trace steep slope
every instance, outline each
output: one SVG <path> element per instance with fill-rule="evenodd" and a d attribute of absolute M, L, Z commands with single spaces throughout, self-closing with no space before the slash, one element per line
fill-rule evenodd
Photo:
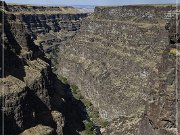
<path fill-rule="evenodd" d="M 51 132 L 59 134 L 62 134 L 63 122 L 60 124 L 63 119 L 61 112 L 54 113 L 51 103 L 51 97 L 53 93 L 52 76 L 50 61 L 45 59 L 43 52 L 34 43 L 27 32 L 27 30 L 22 22 L 15 18 L 15 15 L 11 14 L 5 14 L 4 26 L 4 30 L 1 34 L 1 52 L 4 52 L 4 61 L 2 58 L 3 56 L 1 55 L 1 68 L 5 69 L 3 75 L 0 79 L 0 85 L 1 91 L 0 96 L 1 110 L 0 114 L 1 114 L 0 118 L 4 123 L 1 122 L 1 127 L 4 127 L 4 133 L 11 135 L 11 134 L 15 135 L 20 133 L 26 129 L 37 125 L 38 124 L 42 124 L 54 128 Z M 46 133 L 43 126 L 39 125 L 38 128 L 33 129 Z M 2 67 L 2 62 L 4 63 Z M 2 11 L 1 14 L 2 17 Z M 59 115 L 59 117 L 56 116 Z"/>
<path fill-rule="evenodd" d="M 9 14 L 13 13 L 15 18 L 20 21 L 24 24 L 26 28 L 28 33 L 34 41 L 36 45 L 38 45 L 45 53 L 47 58 L 51 59 L 54 69 L 55 67 L 54 72 L 56 69 L 57 61 L 56 59 L 58 50 L 58 46 L 65 43 L 73 37 L 74 37 L 76 33 L 80 28 L 81 23 L 83 19 L 84 18 L 88 16 L 88 13 L 82 13 L 78 10 L 74 8 L 69 6 L 59 7 L 42 6 L 24 5 L 13 5 L 9 4 L 8 7 L 9 11 L 8 12 Z"/>
<path fill-rule="evenodd" d="M 0 12 L 2 19 L 2 12 L 5 11 L 5 31 L 0 31 L 1 36 L 0 40 L 1 46 L 0 51 L 4 50 L 4 66 L 0 67 L 1 73 L 3 67 L 6 73 L 0 78 L 1 82 L 0 86 L 2 90 L 0 94 L 1 112 L 1 121 L 4 112 L 5 128 L 5 134 L 48 134 L 68 135 L 89 134 L 93 129 L 97 134 L 114 135 L 173 135 L 178 134 L 179 114 L 178 94 L 179 82 L 179 50 L 176 46 L 179 42 L 179 20 L 175 21 L 174 14 L 175 6 L 163 5 L 109 7 L 96 7 L 95 13 L 82 21 L 88 14 L 80 13 L 75 9 L 71 7 L 41 7 L 29 5 L 6 5 L 4 9 Z M 44 53 L 53 60 L 60 56 L 60 61 L 53 61 L 53 66 L 60 62 L 59 67 L 57 72 L 62 81 L 62 83 L 52 72 L 51 62 L 46 58 Z M 101 124 L 92 118 L 99 116 L 109 122 Z M 98 108 L 98 112 L 92 113 L 92 116 L 88 116 L 87 111 L 95 109 Z M 101 128 L 101 133 L 98 129 L 104 125 L 105 128 Z M 71 86 L 67 85 L 66 82 L 70 82 Z M 58 50 L 60 50 L 59 56 L 57 56 Z M 73 98 L 74 94 L 79 98 Z M 2 22 L 0 28 L 3 28 Z"/>
<path fill-rule="evenodd" d="M 174 34 L 174 27 L 168 31 L 164 27 L 168 27 L 165 18 L 172 17 L 176 6 L 166 5 L 158 5 L 140 6 L 136 6 L 108 7 L 96 7 L 95 13 L 84 20 L 79 33 L 74 37 L 72 41 L 65 45 L 60 47 L 60 62 L 58 72 L 59 76 L 66 77 L 71 84 L 76 84 L 79 88 L 83 96 L 91 101 L 95 107 L 98 107 L 101 118 L 106 119 L 110 122 L 109 126 L 105 129 L 102 129 L 103 134 L 115 134 L 152 135 L 177 134 L 177 120 L 176 99 L 175 80 L 176 64 L 173 50 L 177 41 L 172 41 Z M 172 26 L 171 19 L 169 24 Z"/>
<path fill-rule="evenodd" d="M 70 39 L 75 35 L 77 30 L 79 30 L 82 18 L 87 17 L 86 13 L 81 14 L 71 7 L 43 7 L 24 5 L 6 5 L 4 9 L 2 2 L 0 2 L 0 20 L 2 20 L 4 13 L 4 23 L 0 21 L 0 33 L 1 37 L 0 40 L 1 42 L 0 51 L 4 53 L 0 56 L 0 69 L 1 73 L 0 78 L 0 89 L 1 87 L 0 98 L 1 107 L 0 116 L 0 120 L 5 122 L 0 124 L 1 128 L 0 133 L 4 133 L 8 135 L 27 134 L 62 135 L 78 134 L 84 130 L 84 125 L 83 120 L 87 119 L 86 109 L 81 101 L 76 100 L 72 95 L 69 85 L 61 82 L 52 71 L 52 67 L 53 61 L 49 60 L 46 55 L 49 55 L 56 59 L 55 54 L 51 54 L 51 51 L 55 50 L 60 45 Z"/>

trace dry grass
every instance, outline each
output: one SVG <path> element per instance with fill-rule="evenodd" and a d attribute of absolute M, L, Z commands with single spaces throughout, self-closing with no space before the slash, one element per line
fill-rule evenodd
<path fill-rule="evenodd" d="M 55 7 L 51 6 L 40 6 L 28 5 L 30 4 L 26 5 L 14 4 L 9 4 L 9 5 L 14 7 L 14 8 L 19 10 L 20 11 L 10 12 L 8 13 L 19 14 L 61 14 L 59 13 L 64 14 L 75 14 L 80 12 L 75 8 L 66 6 L 59 6 Z M 24 7 L 27 7 L 25 10 Z M 22 6 L 22 10 L 21 8 Z"/>

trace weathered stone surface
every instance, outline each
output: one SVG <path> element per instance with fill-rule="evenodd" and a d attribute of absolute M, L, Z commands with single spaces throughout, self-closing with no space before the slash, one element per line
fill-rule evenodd
<path fill-rule="evenodd" d="M 46 117 L 43 118 L 47 119 L 48 117 L 52 117 L 50 113 L 51 109 L 50 96 L 52 84 L 51 83 L 51 73 L 49 65 L 45 62 L 39 59 L 31 61 L 28 61 L 28 65 L 24 66 L 25 77 L 21 80 L 17 78 L 10 75 L 6 76 L 5 78 L 1 79 L 2 83 L 1 84 L 2 91 L 1 92 L 1 103 L 3 102 L 2 100 L 4 100 L 3 111 L 5 118 L 4 125 L 5 123 L 5 133 L 10 134 L 16 134 L 34 125 L 39 122 L 46 125 L 48 123 L 44 123 L 41 119 L 41 114 L 46 111 Z M 10 127 L 13 130 L 9 130 Z M 48 124 L 51 125 L 52 122 Z M 18 70 L 15 71 L 18 72 Z"/>
<path fill-rule="evenodd" d="M 36 126 L 26 130 L 22 133 L 19 135 L 54 135 L 54 133 L 53 129 L 47 126 L 39 125 Z"/>
<path fill-rule="evenodd" d="M 16 78 L 12 76 L 8 76 L 7 78 L 1 79 L 1 90 L 0 102 L 5 104 L 4 105 L 3 108 L 2 107 L 4 113 L 5 121 L 8 124 L 5 124 L 5 133 L 10 134 L 20 132 L 23 128 L 28 127 L 28 125 L 32 122 L 27 121 L 26 117 L 29 117 L 27 118 L 32 119 L 32 112 L 29 106 L 27 96 L 28 98 L 28 92 L 27 94 L 28 87 L 27 89 L 26 84 Z M 2 119 L 2 110 L 1 112 L 1 121 Z M 11 130 L 8 129 L 11 128 Z M 1 126 L 2 128 L 2 125 Z"/>
<path fill-rule="evenodd" d="M 63 134 L 64 120 L 62 114 L 57 111 L 52 111 L 51 113 L 53 117 L 53 119 L 56 123 L 56 133 L 59 135 L 63 135 Z"/>
<path fill-rule="evenodd" d="M 60 47 L 60 62 L 58 72 L 59 76 L 63 76 L 67 77 L 70 83 L 78 85 L 83 95 L 88 99 L 90 99 L 94 106 L 98 107 L 101 117 L 110 121 L 110 125 L 107 130 L 106 134 L 131 134 L 135 135 L 154 134 L 173 134 L 177 133 L 176 120 L 175 75 L 176 66 L 175 65 L 175 56 L 169 52 L 174 47 L 173 43 L 170 44 L 169 31 L 165 30 L 167 13 L 174 10 L 176 6 L 167 6 L 163 5 L 157 6 L 153 5 L 151 6 L 134 6 L 112 7 L 97 7 L 94 14 L 88 17 L 82 24 L 80 32 L 74 37 L 72 41 L 65 45 Z M 147 124 L 147 127 L 142 128 L 144 120 Z"/>
<path fill-rule="evenodd" d="M 137 22 L 145 22 L 158 23 L 163 22 L 164 18 L 168 17 L 170 12 L 171 14 L 176 8 L 177 6 L 177 9 L 179 5 L 140 5 L 142 6 L 136 5 L 130 5 L 128 6 L 124 6 L 118 7 L 120 6 L 114 7 L 96 7 L 95 10 L 95 17 L 99 19 L 115 20 L 124 21 L 124 20 L 127 21 L 127 20 Z"/>
<path fill-rule="evenodd" d="M 50 63 L 48 60 L 44 61 L 45 59 L 43 53 L 37 45 L 36 46 L 27 31 L 23 21 L 17 19 L 14 14 L 5 13 L 5 26 L 4 37 L 0 37 L 5 39 L 3 44 L 1 41 L 1 53 L 4 49 L 4 62 L 1 56 L 1 64 L 4 63 L 4 66 L 1 68 L 5 68 L 5 73 L 0 79 L 0 85 L 1 89 L 0 96 L 1 109 L 0 114 L 1 114 L 0 119 L 4 121 L 4 130 L 5 134 L 12 135 L 16 135 L 29 128 L 31 129 L 27 130 L 23 134 L 32 134 L 46 135 L 55 134 L 57 130 L 59 135 L 62 134 L 63 123 L 64 119 L 61 113 L 57 111 L 56 113 L 52 112 L 51 97 L 53 94 L 52 73 Z M 39 126 L 32 128 L 39 124 L 50 126 L 51 127 Z M 1 128 L 3 126 L 1 121 Z M 55 128 L 54 132 L 52 128 Z"/>
<path fill-rule="evenodd" d="M 2 91 L 0 97 L 0 102 L 6 103 L 1 107 L 5 117 L 5 134 L 32 134 L 45 135 L 56 134 L 60 135 L 65 134 L 78 134 L 84 130 L 85 126 L 83 122 L 87 117 L 84 105 L 81 101 L 74 98 L 69 90 L 69 86 L 62 85 L 57 79 L 52 82 L 52 74 L 50 61 L 44 58 L 43 50 L 48 52 L 60 45 L 60 64 L 57 72 L 59 76 L 67 77 L 69 82 L 78 86 L 83 96 L 91 101 L 99 110 L 100 117 L 109 121 L 107 126 L 101 129 L 102 135 L 173 135 L 178 134 L 178 129 L 177 125 L 179 117 L 178 115 L 179 109 L 178 107 L 177 84 L 175 73 L 179 73 L 179 69 L 176 55 L 180 54 L 176 45 L 179 41 L 179 21 L 176 21 L 171 15 L 167 24 L 166 21 L 170 13 L 174 14 L 175 6 L 163 5 L 135 6 L 109 7 L 97 7 L 94 14 L 82 21 L 88 14 L 77 13 L 72 7 L 42 7 L 22 5 L 9 5 L 5 17 L 5 45 L 2 49 L 2 42 L 0 50 L 4 49 L 5 53 L 5 78 L 0 78 Z M 81 30 L 79 31 L 81 23 L 82 23 Z M 32 39 L 36 39 L 34 44 Z M 0 26 L 2 30 L 2 23 Z"/>

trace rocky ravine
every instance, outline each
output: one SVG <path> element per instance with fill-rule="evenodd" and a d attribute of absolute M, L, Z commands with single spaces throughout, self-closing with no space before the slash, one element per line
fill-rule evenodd
<path fill-rule="evenodd" d="M 84 20 L 87 14 L 82 14 L 72 7 L 40 7 L 28 5 L 6 5 L 5 13 L 5 28 L 4 35 L 5 45 L 3 49 L 2 43 L 3 41 L 1 30 L 1 53 L 4 48 L 5 68 L 5 78 L 0 77 L 2 91 L 0 97 L 0 102 L 5 103 L 1 108 L 4 113 L 5 127 L 5 134 L 10 135 L 19 134 L 26 135 L 30 134 L 57 135 L 63 134 L 68 135 L 89 134 L 94 132 L 81 132 L 86 129 L 95 130 L 94 134 L 113 135 L 173 135 L 178 134 L 178 100 L 177 90 L 179 82 L 177 77 L 179 73 L 179 53 L 176 45 L 179 41 L 179 21 L 175 21 L 174 16 L 175 6 L 163 5 L 135 6 L 111 7 L 96 7 L 95 12 Z M 84 120 L 94 120 L 87 114 L 87 110 L 92 108 L 91 101 L 98 111 L 95 116 L 100 115 L 100 117 L 108 122 L 100 132 L 93 126 L 102 127 L 96 120 L 92 123 L 84 124 Z M 62 83 L 52 72 L 52 65 L 59 70 L 54 70 L 62 80 L 65 83 L 69 82 L 74 93 L 79 93 L 78 101 L 70 91 L 70 86 Z M 88 98 L 91 102 L 84 100 Z M 0 29 L 3 27 L 1 22 Z M 80 101 L 86 101 L 86 104 Z M 56 57 L 60 58 L 59 62 Z"/>
<path fill-rule="evenodd" d="M 65 76 L 71 84 L 76 84 L 79 88 L 83 96 L 91 101 L 95 107 L 99 108 L 100 117 L 109 121 L 109 125 L 105 128 L 101 129 L 102 134 L 109 135 L 166 135 L 178 134 L 178 119 L 179 117 L 177 108 L 177 92 L 175 88 L 178 86 L 179 82 L 176 81 L 175 72 L 179 70 L 176 61 L 176 45 L 179 41 L 177 32 L 179 32 L 179 21 L 177 21 L 178 27 L 176 27 L 173 17 L 175 6 L 167 5 L 147 5 L 142 6 L 103 7 L 96 7 L 93 14 L 83 21 L 80 32 L 67 44 L 60 47 L 60 62 L 58 72 L 59 76 Z M 169 23 L 166 21 L 169 17 Z"/>

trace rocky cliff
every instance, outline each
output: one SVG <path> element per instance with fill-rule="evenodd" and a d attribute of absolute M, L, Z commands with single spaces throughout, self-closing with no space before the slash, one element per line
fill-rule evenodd
<path fill-rule="evenodd" d="M 0 58 L 1 66 L 0 68 L 1 74 L 0 78 L 1 82 L 0 86 L 2 90 L 0 95 L 1 111 L 1 115 L 0 119 L 5 122 L 1 123 L 1 132 L 3 135 L 3 132 L 8 135 L 15 135 L 20 134 L 24 135 L 28 134 L 51 135 L 63 135 L 78 134 L 84 130 L 84 125 L 83 120 L 87 119 L 87 115 L 83 103 L 73 97 L 69 85 L 61 82 L 52 71 L 54 65 L 56 64 L 53 60 L 58 60 L 55 52 L 58 46 L 65 43 L 73 37 L 80 28 L 82 19 L 88 15 L 85 13 L 81 13 L 72 7 L 50 7 L 26 5 L 8 5 L 4 2 L 0 2 L 0 20 L 5 20 L 0 23 L 1 46 L 0 51 L 3 53 Z M 47 57 L 51 56 L 50 59 Z"/>
<path fill-rule="evenodd" d="M 176 7 L 173 5 L 154 5 L 111 7 L 96 7 L 95 12 L 91 15 L 87 17 L 87 13 L 81 13 L 77 10 L 71 7 L 52 7 L 25 5 L 5 5 L 5 9 L 2 9 L 2 3 L 0 2 L 1 11 L 0 14 L 0 21 L 5 12 L 4 25 L 0 23 L 1 46 L 0 50 L 3 54 L 0 59 L 2 63 L 0 69 L 2 73 L 0 85 L 2 90 L 0 95 L 1 111 L 0 118 L 5 124 L 0 126 L 4 128 L 5 134 L 10 135 L 23 134 L 68 135 L 88 134 L 119 135 L 177 135 L 179 128 L 179 96 L 178 92 L 179 88 L 179 50 L 178 46 L 179 42 L 179 17 L 175 11 Z M 57 72 L 58 76 L 53 73 L 52 70 Z"/>
<path fill-rule="evenodd" d="M 53 109 L 51 102 L 54 91 L 53 89 L 51 65 L 49 60 L 44 57 L 44 54 L 39 47 L 40 46 L 35 45 L 25 26 L 23 22 L 17 19 L 15 15 L 7 12 L 1 11 L 1 20 L 3 12 L 4 23 L 3 25 L 1 21 L 1 46 L 0 50 L 4 53 L 1 56 L 1 71 L 2 75 L 0 79 L 1 81 L 0 87 L 1 87 L 0 99 L 1 105 L 1 115 L 0 120 L 4 121 L 4 125 L 1 121 L 1 134 L 3 132 L 8 135 L 15 135 L 20 133 L 26 129 L 33 127 L 32 131 L 47 134 L 62 134 L 63 122 L 64 122 L 63 117 L 61 113 Z M 39 125 L 36 127 L 33 126 Z M 22 134 L 26 134 L 27 132 Z"/>
<path fill-rule="evenodd" d="M 177 84 L 177 72 L 178 68 L 176 59 L 177 51 L 176 45 L 179 41 L 178 37 L 179 27 L 179 21 L 173 21 L 173 17 L 176 7 L 173 5 L 159 5 L 139 6 L 107 7 L 96 7 L 94 13 L 83 21 L 81 29 L 75 37 L 67 44 L 60 47 L 60 62 L 58 72 L 59 76 L 65 76 L 71 84 L 76 84 L 79 88 L 83 96 L 91 101 L 95 107 L 99 108 L 100 117 L 109 121 L 109 126 L 101 129 L 102 133 L 106 135 L 112 134 L 123 135 L 161 135 L 168 134 L 166 135 L 178 134 L 178 109 Z M 169 17 L 169 22 L 166 21 Z"/>
<path fill-rule="evenodd" d="M 48 44 L 49 46 L 53 44 L 54 41 L 56 43 L 61 42 L 61 36 L 62 32 L 60 31 L 68 31 L 65 36 L 68 38 L 68 33 L 77 31 L 80 27 L 81 21 L 83 18 L 87 17 L 88 13 L 82 13 L 76 9 L 72 7 L 47 7 L 41 6 L 43 7 L 38 6 L 24 5 L 8 5 L 9 13 L 11 13 L 15 14 L 16 18 L 24 23 L 28 31 L 28 32 L 31 36 L 31 38 L 36 39 L 39 44 Z"/>
<path fill-rule="evenodd" d="M 8 5 L 9 13 L 13 13 L 14 14 L 16 19 L 24 23 L 28 33 L 34 41 L 36 45 L 40 46 L 41 49 L 45 52 L 46 52 L 46 56 L 52 60 L 53 66 L 54 68 L 57 63 L 56 57 L 56 53 L 58 49 L 58 46 L 65 43 L 73 37 L 80 28 L 81 23 L 83 19 L 83 18 L 87 17 L 88 13 L 82 13 L 78 10 L 72 7 L 48 7 L 42 6 L 22 5 Z"/>

